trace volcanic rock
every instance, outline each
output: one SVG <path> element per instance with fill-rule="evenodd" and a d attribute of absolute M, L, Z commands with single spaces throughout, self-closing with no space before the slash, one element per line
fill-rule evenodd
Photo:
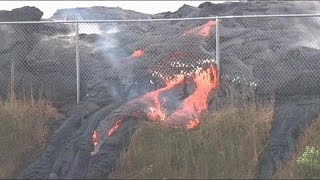
<path fill-rule="evenodd" d="M 95 7 L 83 8 L 79 8 L 61 9 L 54 13 L 54 15 L 49 19 L 58 20 L 116 20 L 135 19 L 150 19 L 150 15 L 129 10 L 125 10 L 121 8 L 117 7 L 113 8 L 114 7 L 109 7 L 93 6 Z"/>
<path fill-rule="evenodd" d="M 50 140 L 48 147 L 39 159 L 28 167 L 20 176 L 26 178 L 104 178 L 110 173 L 123 147 L 121 143 L 125 140 L 125 147 L 129 144 L 131 126 L 137 123 L 132 117 L 127 120 L 114 138 L 109 139 L 104 143 L 98 156 L 89 157 L 93 146 L 91 139 L 92 132 L 108 115 L 120 113 L 118 107 L 129 100 L 155 89 L 159 88 L 162 84 L 148 74 L 148 68 L 155 67 L 162 57 L 180 48 L 194 52 L 202 52 L 214 55 L 215 37 L 210 38 L 208 46 L 203 47 L 203 42 L 195 40 L 196 48 L 190 49 L 174 42 L 185 32 L 208 21 L 196 21 L 123 23 L 80 24 L 80 52 L 81 98 L 87 105 L 72 109 L 62 105 L 74 103 L 76 94 L 75 43 L 75 24 L 11 25 L 0 25 L 0 40 L 5 43 L 0 43 L 0 96 L 6 98 L 9 88 L 11 64 L 14 60 L 16 67 L 16 88 L 31 90 L 30 83 L 34 92 L 41 92 L 45 89 L 46 95 L 59 102 L 59 106 L 69 115 Z M 262 155 L 260 178 L 270 178 L 279 165 L 286 162 L 294 151 L 294 147 L 297 137 L 310 123 L 318 113 L 319 71 L 319 44 L 315 40 L 319 35 L 319 27 L 318 18 L 278 18 L 244 18 L 222 19 L 220 25 L 220 42 L 222 87 L 212 98 L 219 97 L 223 102 L 219 108 L 217 100 L 211 100 L 211 110 L 218 110 L 228 105 L 228 101 L 224 98 L 230 89 L 237 96 L 242 96 L 241 87 L 248 86 L 259 99 L 275 95 L 275 126 L 272 130 L 265 150 Z M 215 4 L 207 2 L 195 7 L 185 5 L 176 12 L 151 15 L 115 8 L 95 7 L 58 10 L 50 20 L 67 20 L 140 19 L 184 17 L 202 17 L 230 15 L 284 14 L 315 13 L 319 10 L 319 2 L 273 2 L 248 2 L 244 3 L 230 2 Z M 133 52 L 140 49 L 145 50 L 146 56 L 132 66 L 134 73 L 128 84 L 122 84 L 120 75 L 112 73 L 119 60 L 131 56 Z M 26 7 L 16 10 L 0 12 L 0 21 L 40 20 L 42 12 L 34 8 Z M 113 124 L 107 121 L 107 128 L 111 128 Z"/>
<path fill-rule="evenodd" d="M 34 34 L 33 28 L 29 25 L 6 25 L 2 24 L 0 27 L 0 41 L 2 42 L 0 45 L 0 71 L 2 75 L 0 79 L 1 86 L 0 89 L 0 97 L 6 98 L 8 94 L 10 78 L 10 69 L 13 61 L 18 64 L 24 61 L 24 57 L 26 57 L 36 43 L 37 43 L 38 39 Z M 44 13 L 38 9 L 34 7 L 23 7 L 21 8 L 14 9 L 11 11 L 0 11 L 0 21 L 39 21 Z"/>
<path fill-rule="evenodd" d="M 43 14 L 43 12 L 39 10 L 39 9 L 35 7 L 25 6 L 26 7 L 18 8 L 14 9 L 10 11 L 0 11 L 0 20 L 1 22 L 20 21 L 39 21 L 41 18 Z"/>

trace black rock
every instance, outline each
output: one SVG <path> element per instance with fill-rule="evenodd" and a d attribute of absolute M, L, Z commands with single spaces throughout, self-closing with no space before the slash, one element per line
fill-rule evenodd
<path fill-rule="evenodd" d="M 180 49 L 214 55 L 215 36 L 208 40 L 207 44 L 199 40 L 194 41 L 197 48 L 189 49 L 175 42 L 184 42 L 179 38 L 186 31 L 207 22 L 207 20 L 196 21 L 165 22 L 113 23 L 89 23 L 79 25 L 83 28 L 79 39 L 80 47 L 81 99 L 87 101 L 86 105 L 79 107 L 79 111 L 70 109 L 62 105 L 74 103 L 76 94 L 75 47 L 75 26 L 68 24 L 22 25 L 0 25 L 0 41 L 6 43 L 0 43 L 0 96 L 6 97 L 10 80 L 10 69 L 13 60 L 16 65 L 16 82 L 19 89 L 31 90 L 30 83 L 34 92 L 41 92 L 42 88 L 46 88 L 46 96 L 54 96 L 54 100 L 72 114 L 53 136 L 44 154 L 24 171 L 23 178 L 83 178 L 106 177 L 114 166 L 122 147 L 120 142 L 125 138 L 128 146 L 127 133 L 135 122 L 128 122 L 113 141 L 105 144 L 100 155 L 92 158 L 89 154 L 92 147 L 91 136 L 93 131 L 110 112 L 127 100 L 157 88 L 160 84 L 150 85 L 151 76 L 146 72 L 170 52 Z M 261 160 L 260 177 L 270 178 L 281 163 L 285 163 L 290 157 L 298 135 L 306 128 L 318 113 L 319 107 L 320 77 L 319 68 L 320 47 L 315 40 L 319 35 L 318 18 L 247 18 L 223 19 L 220 24 L 221 68 L 222 85 L 216 97 L 222 98 L 224 104 L 211 100 L 211 107 L 221 109 L 228 103 L 224 97 L 229 90 L 240 96 L 242 87 L 249 87 L 259 99 L 276 94 L 276 122 Z M 203 17 L 229 15 L 287 14 L 304 13 L 316 13 L 320 6 L 319 2 L 230 2 L 215 4 L 207 2 L 195 7 L 184 5 L 178 11 L 151 15 L 115 8 L 99 7 L 64 9 L 56 12 L 50 20 L 82 20 L 174 18 L 179 17 Z M 9 11 L 0 11 L 0 21 L 36 21 L 41 19 L 42 12 L 35 8 L 25 7 Z M 124 87 L 122 83 L 124 78 L 112 73 L 120 60 L 126 58 L 138 49 L 144 49 L 147 53 L 125 73 L 138 72 L 127 78 L 130 82 Z M 89 31 L 96 28 L 99 31 Z M 107 124 L 109 129 L 113 124 Z"/>
<path fill-rule="evenodd" d="M 0 11 L 0 21 L 39 21 L 41 18 L 43 14 L 43 12 L 39 10 L 39 9 L 35 7 L 25 6 L 26 7 L 18 8 L 14 9 L 10 11 Z"/>

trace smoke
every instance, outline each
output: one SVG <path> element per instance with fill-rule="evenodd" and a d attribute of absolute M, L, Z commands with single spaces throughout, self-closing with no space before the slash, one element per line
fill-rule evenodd
<path fill-rule="evenodd" d="M 122 35 L 119 33 L 126 33 L 126 26 L 118 23 L 79 23 L 79 34 L 86 34 L 85 38 L 90 40 L 91 38 L 96 40 L 93 42 L 86 42 L 86 40 L 80 39 L 80 47 L 83 48 L 90 47 L 90 48 L 94 54 L 99 54 L 101 66 L 106 67 L 105 72 L 96 70 L 91 76 L 94 77 L 102 77 L 102 79 L 98 80 L 94 78 L 90 80 L 94 84 L 100 81 L 101 85 L 91 90 L 92 92 L 99 91 L 103 91 L 112 97 L 115 101 L 135 98 L 135 97 L 139 96 L 138 86 L 134 86 L 133 73 L 118 66 L 122 64 L 122 61 L 126 61 L 131 59 L 126 57 L 129 55 L 123 53 L 118 37 Z M 102 17 L 93 17 L 93 14 L 89 13 L 83 8 L 76 8 L 74 9 L 68 9 L 58 10 L 51 19 L 58 20 L 98 20 Z M 71 33 L 67 35 L 58 35 L 54 38 L 66 39 L 72 43 L 74 42 L 76 33 L 76 24 L 70 24 Z M 99 94 L 93 93 L 93 95 L 101 96 Z M 91 94 L 90 92 L 86 94 Z"/>
<path fill-rule="evenodd" d="M 120 31 L 119 29 L 116 25 L 112 25 L 109 29 L 106 30 L 101 34 L 103 38 L 103 42 L 102 42 L 104 50 L 105 49 L 117 48 L 119 45 L 119 43 L 116 37 L 115 37 L 117 33 L 121 32 Z M 114 57 L 113 56 L 109 56 L 107 57 L 111 59 L 112 61 Z"/>
<path fill-rule="evenodd" d="M 320 36 L 320 30 L 319 32 L 320 26 L 320 17 L 297 17 L 299 18 L 294 18 L 294 29 L 298 31 L 299 31 L 299 37 L 297 37 L 296 43 L 293 45 L 298 46 L 303 46 L 312 48 L 320 50 L 320 41 L 318 37 Z M 320 12 L 320 2 L 313 2 L 310 1 L 306 2 L 295 2 L 296 7 L 302 10 L 300 11 L 306 14 L 314 14 Z"/>
<path fill-rule="evenodd" d="M 318 37 L 320 36 L 320 30 L 319 32 L 320 26 L 320 18 L 318 17 L 309 17 L 305 18 L 297 18 L 295 27 L 300 33 L 300 34 L 295 45 L 300 46 L 304 46 L 316 49 L 320 49 L 320 42 Z"/>
<path fill-rule="evenodd" d="M 102 32 L 100 28 L 97 24 L 80 24 L 79 27 L 79 33 L 82 34 L 80 33 L 89 34 L 102 34 Z"/>
<path fill-rule="evenodd" d="M 13 32 L 14 32 L 12 27 L 4 24 L 3 23 L 0 27 L 0 31 L 3 32 L 4 32 L 8 33 L 13 34 Z"/>

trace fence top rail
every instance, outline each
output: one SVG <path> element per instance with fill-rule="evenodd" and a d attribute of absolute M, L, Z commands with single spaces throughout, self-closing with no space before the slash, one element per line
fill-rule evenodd
<path fill-rule="evenodd" d="M 251 15 L 231 16 L 218 16 L 204 17 L 184 18 L 178 18 L 158 19 L 139 19 L 119 20 L 61 20 L 53 21 L 55 20 L 47 21 L 18 21 L 4 22 L 0 22 L 0 24 L 38 24 L 59 23 L 104 23 L 131 22 L 148 22 L 169 21 L 181 21 L 198 20 L 202 20 L 221 19 L 225 19 L 246 18 L 259 18 L 286 17 L 320 17 L 320 14 L 281 14 L 277 15 Z"/>

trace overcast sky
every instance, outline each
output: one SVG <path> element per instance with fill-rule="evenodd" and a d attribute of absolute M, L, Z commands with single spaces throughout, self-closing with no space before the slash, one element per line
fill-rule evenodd
<path fill-rule="evenodd" d="M 11 10 L 15 8 L 26 6 L 34 6 L 38 8 L 44 12 L 43 18 L 48 18 L 52 16 L 54 12 L 58 9 L 68 8 L 85 7 L 97 6 L 116 7 L 120 7 L 124 9 L 134 10 L 134 11 L 151 14 L 154 14 L 162 12 L 171 11 L 171 12 L 175 11 L 184 4 L 192 5 L 193 6 L 197 6 L 202 3 L 207 1 L 0 1 L 0 10 Z M 219 3 L 224 1 L 208 1 L 214 3 Z"/>

